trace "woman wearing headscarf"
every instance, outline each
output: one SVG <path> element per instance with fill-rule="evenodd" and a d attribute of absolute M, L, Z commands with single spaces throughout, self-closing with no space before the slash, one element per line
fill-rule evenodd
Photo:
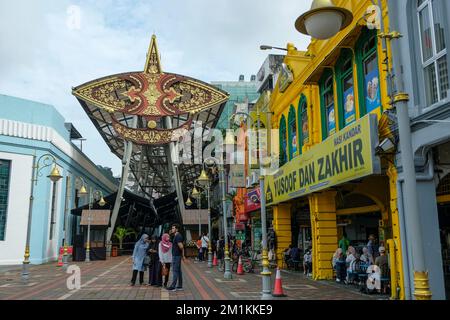
<path fill-rule="evenodd" d="M 159 260 L 161 264 L 162 275 L 164 276 L 164 287 L 167 287 L 168 282 L 169 278 L 169 273 L 172 260 L 172 241 L 171 243 L 169 234 L 165 233 L 162 237 L 162 241 L 159 244 L 159 251 L 158 249 L 159 256 Z"/>
<path fill-rule="evenodd" d="M 139 272 L 139 281 L 142 286 L 144 279 L 144 259 L 147 254 L 147 250 L 149 245 L 148 240 L 149 236 L 147 234 L 143 234 L 140 239 L 136 242 L 133 253 L 132 257 L 133 261 L 133 274 L 131 282 L 131 286 L 134 286 L 135 284 L 138 272 Z"/>
<path fill-rule="evenodd" d="M 154 286 L 161 287 L 162 285 L 161 268 L 158 251 L 159 253 L 159 246 L 158 239 L 156 236 L 152 236 L 151 239 L 148 252 L 150 257 L 149 280 L 149 285 Z"/>

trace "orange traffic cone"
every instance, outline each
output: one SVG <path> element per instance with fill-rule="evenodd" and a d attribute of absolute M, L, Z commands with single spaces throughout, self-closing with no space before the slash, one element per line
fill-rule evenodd
<path fill-rule="evenodd" d="M 213 266 L 217 266 L 218 264 L 217 257 L 216 253 L 214 253 L 213 264 Z"/>
<path fill-rule="evenodd" d="M 281 273 L 279 268 L 277 268 L 276 278 L 275 282 L 274 291 L 273 290 L 272 296 L 277 297 L 285 297 L 287 296 L 283 293 L 281 277 Z"/>
<path fill-rule="evenodd" d="M 59 253 L 57 266 L 59 267 L 63 266 L 63 256 L 64 255 L 60 254 Z"/>
<path fill-rule="evenodd" d="M 241 256 L 239 256 L 237 271 L 238 276 L 239 275 L 243 275 L 244 274 L 242 262 Z"/>

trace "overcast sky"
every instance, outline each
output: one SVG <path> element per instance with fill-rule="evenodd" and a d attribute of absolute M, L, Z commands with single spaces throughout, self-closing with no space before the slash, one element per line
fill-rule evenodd
<path fill-rule="evenodd" d="M 120 160 L 111 153 L 76 99 L 71 94 L 71 88 L 91 80 L 117 73 L 143 70 L 148 46 L 152 33 L 157 35 L 164 71 L 187 75 L 207 82 L 237 80 L 240 74 L 244 74 L 247 81 L 251 74 L 256 74 L 269 51 L 259 51 L 260 44 L 285 47 L 287 42 L 292 42 L 301 50 L 306 49 L 309 39 L 298 33 L 294 27 L 295 19 L 310 7 L 312 0 L 225 0 L 219 1 L 201 0 L 0 0 L 0 93 L 51 104 L 88 139 L 83 143 L 83 151 L 97 164 L 113 168 L 115 176 L 120 174 Z"/>

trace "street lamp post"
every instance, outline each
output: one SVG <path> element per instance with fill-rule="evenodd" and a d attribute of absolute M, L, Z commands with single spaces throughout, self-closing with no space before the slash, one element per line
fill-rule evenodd
<path fill-rule="evenodd" d="M 64 235 L 63 252 L 63 268 L 67 270 L 68 264 L 68 242 L 67 240 L 68 220 L 66 217 L 66 222 Z M 77 181 L 81 181 L 82 185 L 79 190 L 78 193 L 79 196 L 83 196 L 87 195 L 86 185 L 83 178 L 81 177 L 76 177 L 75 182 L 76 185 Z"/>
<path fill-rule="evenodd" d="M 218 166 L 219 174 L 219 183 L 221 187 L 222 191 L 222 200 L 223 222 L 224 236 L 225 244 L 225 248 L 224 257 L 225 265 L 224 278 L 228 280 L 232 279 L 232 275 L 230 265 L 229 249 L 228 242 L 227 223 L 226 200 L 226 186 L 225 177 L 224 170 L 225 172 L 224 164 L 220 162 L 217 158 L 211 158 L 205 159 L 203 166 L 207 162 L 212 162 Z M 209 184 L 209 179 L 207 175 L 205 170 L 203 169 L 200 176 L 198 179 L 199 183 L 205 186 Z M 211 247 L 211 244 L 208 246 Z"/>
<path fill-rule="evenodd" d="M 27 234 L 25 250 L 24 259 L 22 269 L 22 280 L 27 281 L 29 278 L 29 268 L 30 260 L 29 262 L 30 252 L 30 242 L 32 222 L 32 214 L 34 195 L 34 186 L 37 185 L 38 177 L 42 175 L 41 170 L 52 165 L 53 164 L 54 166 L 49 176 L 46 176 L 53 182 L 58 182 L 62 177 L 59 172 L 57 165 L 56 160 L 54 156 L 50 154 L 45 154 L 39 157 L 36 162 L 36 155 L 34 153 L 32 163 L 33 163 L 32 170 L 32 178 L 29 207 L 28 215 Z M 40 164 L 42 159 L 42 165 Z"/>
<path fill-rule="evenodd" d="M 264 165 L 262 157 L 262 153 L 260 149 L 260 142 L 259 135 L 261 127 L 260 112 L 259 108 L 257 106 L 257 138 L 258 160 L 260 168 L 260 187 L 261 217 L 262 239 L 262 272 L 260 273 L 262 277 L 262 299 L 269 299 L 272 297 L 271 292 L 271 272 L 269 266 L 268 253 L 267 230 L 267 220 L 264 183 L 265 179 L 264 174 Z M 231 117 L 230 122 L 236 116 L 240 114 L 245 115 L 251 122 L 252 120 L 249 114 L 245 112 L 237 112 Z M 250 124 L 251 128 L 254 124 Z"/>
<path fill-rule="evenodd" d="M 92 186 L 89 189 L 89 200 L 88 221 L 87 239 L 86 246 L 86 253 L 85 262 L 90 262 L 90 234 L 91 214 L 92 203 L 94 200 L 94 195 L 96 195 L 100 197 L 99 205 L 103 207 L 106 203 L 103 197 L 103 195 L 102 191 L 98 190 L 93 190 Z"/>
<path fill-rule="evenodd" d="M 199 184 L 198 180 L 195 180 L 194 184 L 194 188 L 192 192 L 193 197 L 198 197 L 199 201 L 201 201 L 201 192 L 198 192 L 198 188 L 202 190 L 207 193 L 206 194 L 208 203 L 208 267 L 212 267 L 212 258 L 211 235 L 211 220 L 210 197 L 209 199 L 210 193 L 209 195 L 210 189 L 209 191 L 210 186 L 209 177 L 207 183 L 205 187 L 203 187 Z M 199 216 L 199 225 L 200 223 L 200 214 Z M 200 231 L 200 226 L 199 229 Z"/>

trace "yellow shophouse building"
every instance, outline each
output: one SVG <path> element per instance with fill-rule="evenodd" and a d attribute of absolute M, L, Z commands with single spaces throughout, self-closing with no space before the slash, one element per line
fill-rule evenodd
<path fill-rule="evenodd" d="M 331 39 L 324 41 L 312 40 L 306 52 L 297 51 L 292 44 L 287 44 L 288 51 L 281 74 L 269 104 L 272 128 L 280 130 L 278 144 L 280 163 L 280 169 L 266 177 L 265 189 L 268 207 L 273 211 L 273 225 L 277 238 L 277 260 L 282 267 L 283 252 L 291 243 L 304 250 L 312 246 L 313 264 L 313 279 L 333 279 L 332 257 L 344 232 L 353 246 L 360 249 L 367 244 L 368 236 L 372 234 L 386 247 L 390 258 L 390 279 L 393 297 L 403 299 L 402 257 L 396 193 L 397 174 L 393 160 L 389 154 L 376 152 L 378 144 L 391 134 L 388 117 L 382 113 L 389 108 L 391 100 L 388 93 L 387 71 L 390 67 L 390 47 L 379 36 L 382 31 L 367 25 L 367 8 L 372 5 L 372 1 L 335 1 L 336 5 L 351 10 L 355 18 L 350 26 Z M 382 14 L 384 28 L 388 31 L 389 25 L 388 13 L 386 9 Z M 387 7 L 383 0 L 383 8 Z"/>

